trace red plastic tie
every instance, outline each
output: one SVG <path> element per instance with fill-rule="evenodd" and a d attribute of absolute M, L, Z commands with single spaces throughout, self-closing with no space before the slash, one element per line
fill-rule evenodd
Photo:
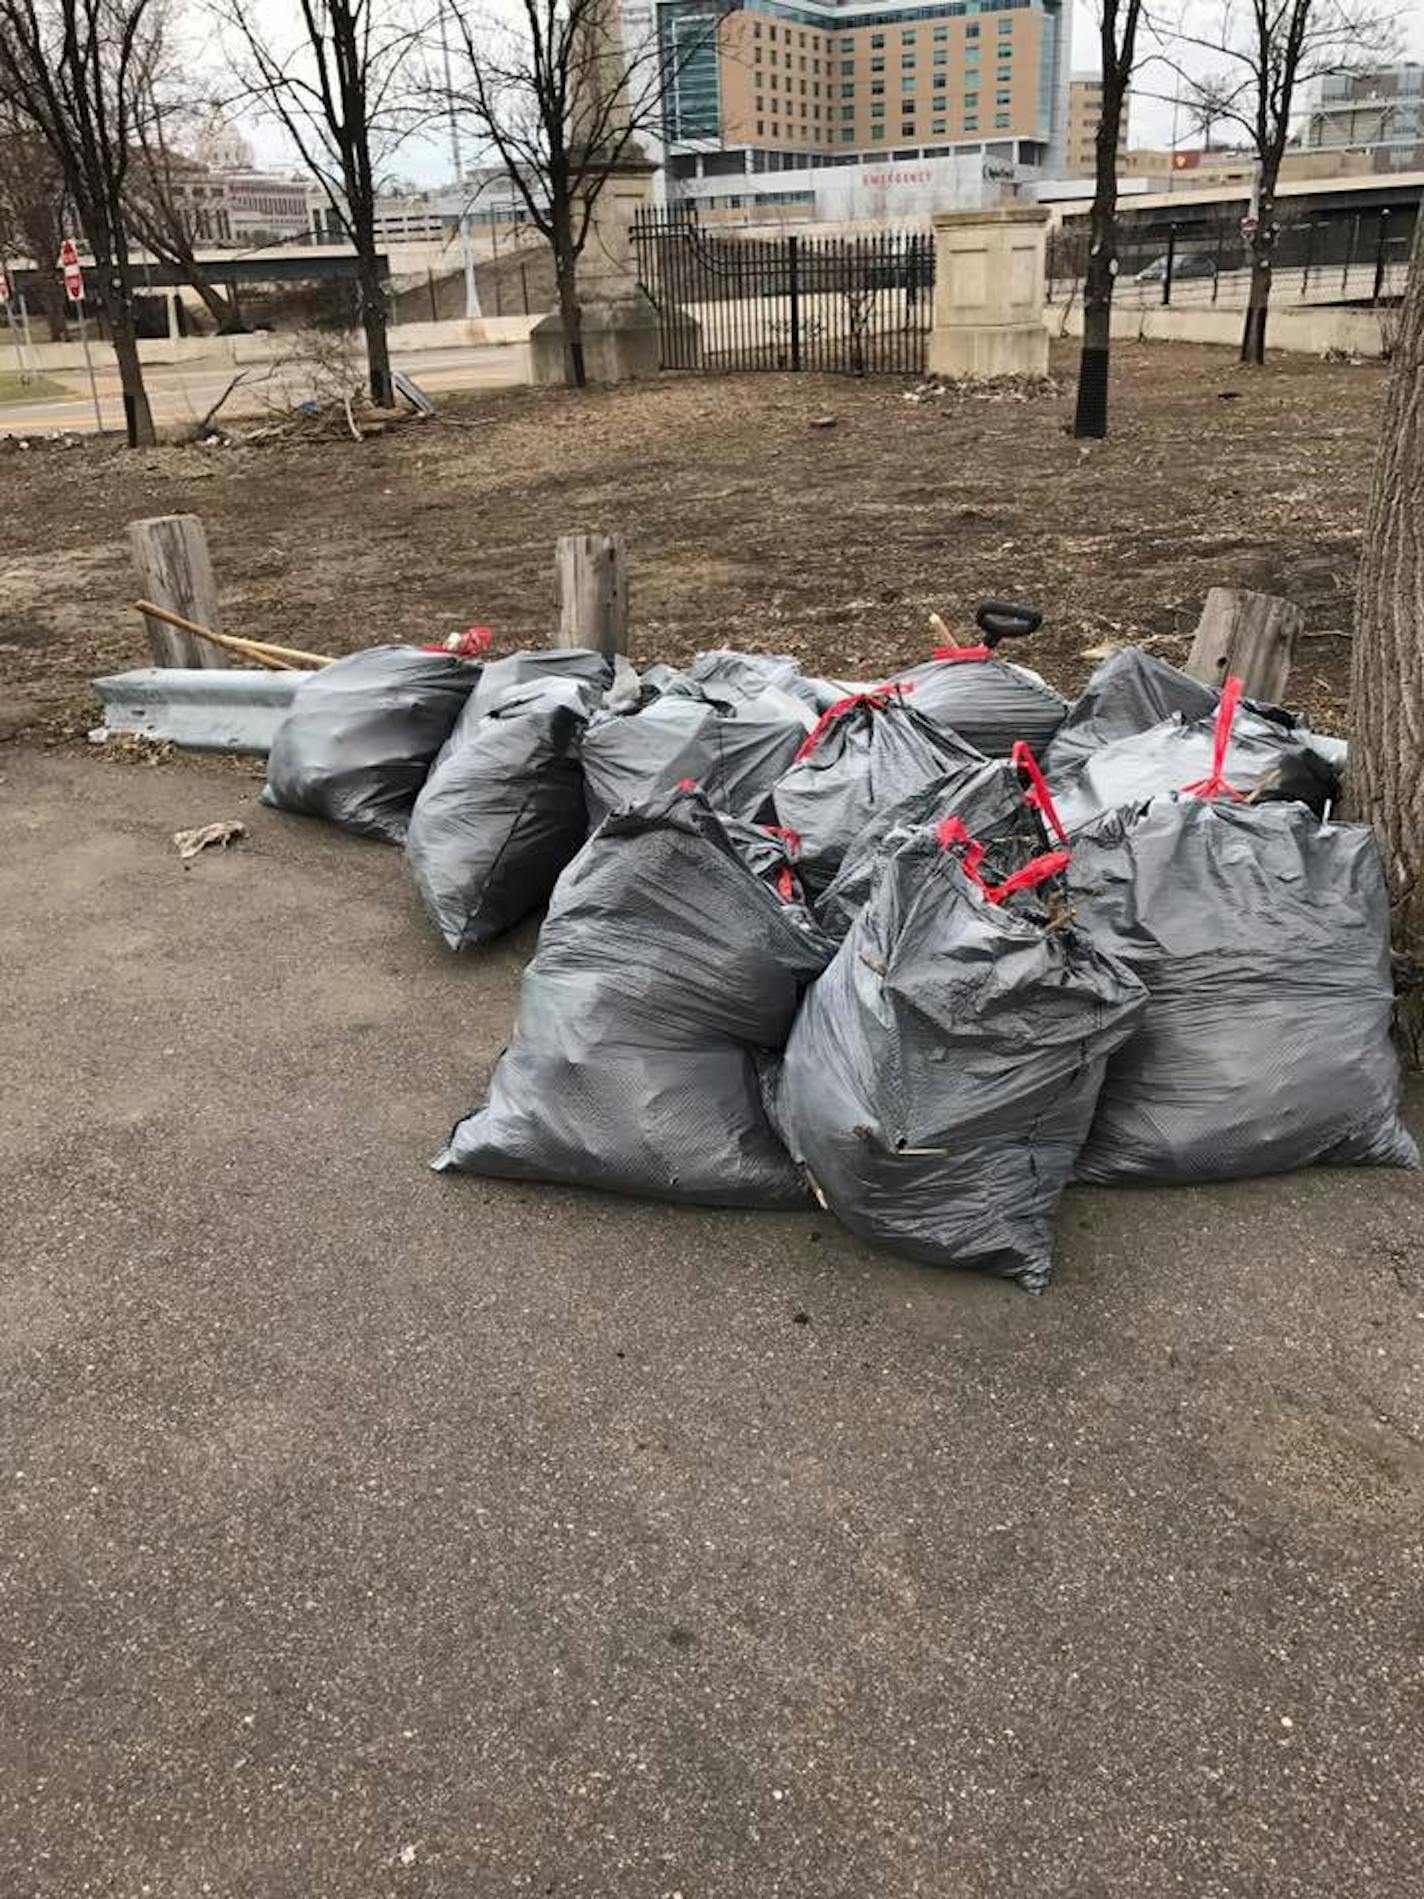
<path fill-rule="evenodd" d="M 985 643 L 971 646 L 943 646 L 933 649 L 931 657 L 936 661 L 956 663 L 986 660 L 994 656 L 992 648 Z"/>
<path fill-rule="evenodd" d="M 1027 741 L 1019 740 L 1014 743 L 1011 753 L 1011 765 L 1029 778 L 1030 785 L 1025 794 L 1025 802 L 1040 812 L 1060 843 L 1067 844 L 1068 835 L 1053 800 L 1049 787 Z"/>
<path fill-rule="evenodd" d="M 698 790 L 698 781 L 690 777 L 685 777 L 677 781 L 675 788 L 679 792 L 685 793 Z"/>
<path fill-rule="evenodd" d="M 457 636 L 451 635 L 447 641 L 425 645 L 421 650 L 433 653 L 442 653 L 461 658 L 476 657 L 486 653 L 494 637 L 492 628 L 481 626 L 471 626 Z"/>
<path fill-rule="evenodd" d="M 914 690 L 914 682 L 887 682 L 861 693 L 853 694 L 839 700 L 821 714 L 792 761 L 797 764 L 810 755 L 833 725 L 849 713 L 860 707 L 873 711 L 884 710 L 901 696 Z"/>
<path fill-rule="evenodd" d="M 983 890 L 988 891 L 979 869 L 985 854 L 985 846 L 973 838 L 960 818 L 953 815 L 941 821 L 936 830 L 936 837 L 941 850 L 957 843 L 966 847 L 960 861 L 967 876 Z"/>
<path fill-rule="evenodd" d="M 1224 768 L 1235 716 L 1244 691 L 1243 680 L 1233 675 L 1225 681 L 1215 723 L 1212 770 L 1208 777 L 1183 787 L 1182 795 L 1211 800 L 1223 795 L 1235 801 L 1245 801 L 1245 794 L 1225 779 Z"/>
<path fill-rule="evenodd" d="M 1059 849 L 1035 857 L 998 885 L 986 888 L 985 893 L 988 902 L 998 904 L 1017 891 L 1034 888 L 1043 882 L 1067 869 L 1071 861 L 1071 850 Z"/>

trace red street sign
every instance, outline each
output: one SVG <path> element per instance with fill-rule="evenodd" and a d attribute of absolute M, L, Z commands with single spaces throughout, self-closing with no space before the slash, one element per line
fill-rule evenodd
<path fill-rule="evenodd" d="M 72 239 L 66 239 L 62 242 L 59 261 L 62 270 L 65 292 L 70 301 L 78 304 L 84 300 L 84 282 L 76 245 Z"/>

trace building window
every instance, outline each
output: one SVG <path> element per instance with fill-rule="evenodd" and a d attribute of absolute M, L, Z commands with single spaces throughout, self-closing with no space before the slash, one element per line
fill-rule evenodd
<path fill-rule="evenodd" d="M 755 108 L 758 113 L 764 112 L 764 100 L 762 96 L 757 96 L 755 102 Z"/>
<path fill-rule="evenodd" d="M 842 84 L 840 91 L 840 95 L 843 99 L 850 98 L 854 98 L 856 90 L 854 84 Z"/>
<path fill-rule="evenodd" d="M 883 72 L 885 69 L 885 61 L 882 57 L 876 59 L 872 59 L 870 68 L 873 73 Z"/>
<path fill-rule="evenodd" d="M 917 29 L 909 29 L 901 31 L 901 41 L 902 45 L 915 43 L 917 35 Z"/>
<path fill-rule="evenodd" d="M 853 53 L 855 50 L 855 42 L 853 37 L 842 37 L 839 42 L 839 50 L 843 53 Z"/>
<path fill-rule="evenodd" d="M 846 128 L 841 130 L 840 137 L 842 143 L 854 143 L 856 135 L 853 128 Z"/>
<path fill-rule="evenodd" d="M 1012 33 L 1014 21 L 1007 19 L 1001 19 L 998 23 L 998 32 L 1001 36 Z"/>
<path fill-rule="evenodd" d="M 941 50 L 934 52 L 933 59 L 934 66 L 945 66 L 948 62 L 948 56 L 946 51 Z"/>
<path fill-rule="evenodd" d="M 885 103 L 882 101 L 873 101 L 870 109 L 872 117 L 877 118 L 882 118 L 885 113 Z"/>
<path fill-rule="evenodd" d="M 913 138 L 915 135 L 915 124 L 913 120 L 902 122 L 901 133 L 902 138 Z"/>
<path fill-rule="evenodd" d="M 999 129 L 1008 129 L 1010 125 L 1010 115 L 1006 113 L 998 113 L 995 118 L 995 126 Z"/>
<path fill-rule="evenodd" d="M 965 33 L 966 39 L 973 40 L 977 40 L 980 35 L 980 28 L 978 24 L 970 24 L 966 26 Z"/>
<path fill-rule="evenodd" d="M 885 85 L 883 81 L 873 81 L 870 86 L 870 92 L 873 97 L 883 95 L 885 90 Z"/>
<path fill-rule="evenodd" d="M 933 33 L 933 40 L 937 43 L 941 43 L 947 41 L 948 37 L 948 27 L 936 27 Z"/>
<path fill-rule="evenodd" d="M 850 106 L 843 106 L 840 110 L 840 117 L 843 121 L 848 120 L 854 120 L 856 113 L 856 107 L 852 105 Z"/>
<path fill-rule="evenodd" d="M 774 24 L 767 27 L 767 34 L 769 41 L 774 42 L 777 37 L 777 29 Z"/>
<path fill-rule="evenodd" d="M 885 35 L 882 33 L 872 35 L 870 43 L 873 50 L 885 47 Z"/>
<path fill-rule="evenodd" d="M 914 69 L 916 65 L 916 56 L 913 54 L 902 55 L 901 64 L 902 69 Z"/>
<path fill-rule="evenodd" d="M 935 73 L 932 82 L 934 89 L 939 90 L 947 88 L 947 75 L 942 73 Z"/>
<path fill-rule="evenodd" d="M 947 122 L 942 119 L 932 121 L 931 134 L 937 136 L 944 136 L 947 132 Z"/>
<path fill-rule="evenodd" d="M 902 91 L 914 91 L 916 84 L 916 76 L 912 73 L 908 74 L 902 74 L 901 79 L 901 87 Z"/>
<path fill-rule="evenodd" d="M 972 111 L 977 109 L 979 101 L 977 92 L 966 93 L 964 99 L 964 106 L 967 111 Z"/>
<path fill-rule="evenodd" d="M 774 138 L 780 138 L 780 130 L 778 121 L 773 121 L 771 125 L 771 136 Z"/>
<path fill-rule="evenodd" d="M 885 126 L 882 124 L 874 124 L 871 128 L 871 138 L 874 140 L 883 140 L 885 137 Z"/>
<path fill-rule="evenodd" d="M 1012 96 L 1010 92 L 998 92 L 995 96 L 995 103 L 997 107 L 1005 107 L 1010 105 L 1012 101 Z"/>
<path fill-rule="evenodd" d="M 762 29 L 760 24 L 756 23 L 753 27 L 753 38 L 760 41 L 762 34 Z"/>
<path fill-rule="evenodd" d="M 765 137 L 765 125 L 764 121 L 759 119 L 756 123 L 756 131 L 758 137 Z"/>
<path fill-rule="evenodd" d="M 854 62 L 850 60 L 842 61 L 840 70 L 843 77 L 849 77 L 853 75 L 855 71 L 855 67 Z"/>

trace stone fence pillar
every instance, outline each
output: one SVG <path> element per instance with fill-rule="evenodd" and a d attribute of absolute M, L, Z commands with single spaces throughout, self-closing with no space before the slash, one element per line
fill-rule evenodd
<path fill-rule="evenodd" d="M 932 329 L 927 352 L 928 372 L 948 377 L 1043 376 L 1048 372 L 1048 335 L 1044 324 L 1046 239 L 1050 213 L 1041 206 L 1012 204 L 982 210 L 942 213 L 933 217 L 936 273 Z"/>

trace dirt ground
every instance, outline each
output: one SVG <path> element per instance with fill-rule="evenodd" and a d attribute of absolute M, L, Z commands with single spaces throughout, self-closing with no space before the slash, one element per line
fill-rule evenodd
<path fill-rule="evenodd" d="M 92 676 L 145 661 L 144 641 L 132 612 L 123 525 L 136 516 L 193 510 L 207 522 L 228 629 L 325 651 L 442 635 L 476 621 L 496 627 L 501 648 L 546 642 L 554 606 L 552 540 L 574 527 L 620 531 L 631 550 L 635 658 L 678 660 L 720 643 L 787 652 L 838 676 L 875 676 L 925 654 L 931 610 L 962 626 L 982 596 L 1027 598 L 1046 609 L 1047 626 L 1021 654 L 1067 690 L 1091 670 L 1084 651 L 1105 640 L 1149 641 L 1167 659 L 1184 655 L 1207 586 L 1232 583 L 1285 593 L 1302 604 L 1310 631 L 1290 694 L 1329 729 L 1342 723 L 1351 596 L 1382 375 L 1379 368 L 1281 356 L 1264 371 L 1243 372 L 1223 350 L 1139 344 L 1116 352 L 1113 436 L 1091 447 L 1070 438 L 1072 351 L 1055 359 L 1056 388 L 1032 401 L 944 393 L 917 401 L 904 381 L 795 377 L 679 379 L 586 394 L 533 390 L 449 399 L 440 420 L 365 443 L 172 448 L 131 455 L 114 445 L 11 448 L 0 457 L 0 730 L 66 741 L 93 721 Z"/>

